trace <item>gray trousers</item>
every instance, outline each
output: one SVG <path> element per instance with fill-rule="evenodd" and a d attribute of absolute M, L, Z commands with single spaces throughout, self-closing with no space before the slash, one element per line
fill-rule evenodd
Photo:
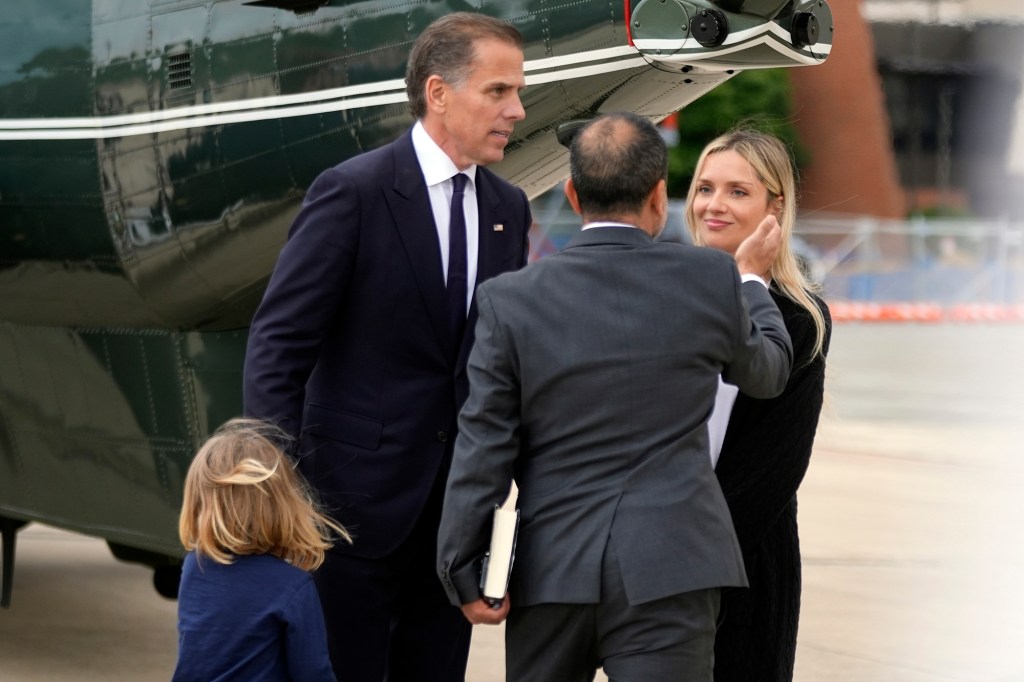
<path fill-rule="evenodd" d="M 602 602 L 598 604 L 544 604 L 511 608 L 506 625 L 506 682 L 591 682 L 600 666 L 611 682 L 709 682 L 713 680 L 715 631 L 720 602 L 720 588 L 693 591 L 637 605 L 629 605 L 615 554 L 610 547 L 605 554 L 602 578 Z"/>

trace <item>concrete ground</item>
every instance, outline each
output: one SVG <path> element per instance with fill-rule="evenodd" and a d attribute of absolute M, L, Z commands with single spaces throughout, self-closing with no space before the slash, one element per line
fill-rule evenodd
<path fill-rule="evenodd" d="M 1024 363 L 1017 355 L 1024 347 L 1024 326 L 926 326 L 843 325 L 836 328 L 829 366 L 829 395 L 810 470 L 800 492 L 800 519 L 805 569 L 802 614 L 796 674 L 798 682 L 1024 681 L 1024 585 L 1024 551 L 1019 544 L 1024 508 L 1019 492 L 1024 482 Z M 155 595 L 148 570 L 115 561 L 100 541 L 33 525 L 20 534 L 12 609 L 0 612 L 0 680 L 7 682 L 126 680 L 143 682 L 169 679 L 176 653 L 175 604 Z M 501 628 L 477 628 L 467 678 L 472 682 L 497 682 L 503 679 Z"/>

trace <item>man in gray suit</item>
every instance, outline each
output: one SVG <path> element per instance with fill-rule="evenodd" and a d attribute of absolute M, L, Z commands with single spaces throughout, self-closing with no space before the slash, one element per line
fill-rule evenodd
<path fill-rule="evenodd" d="M 782 319 L 763 281 L 741 282 L 740 272 L 756 277 L 768 270 L 782 239 L 774 219 L 764 222 L 732 259 L 719 251 L 653 241 L 667 221 L 666 148 L 654 126 L 633 114 L 611 114 L 591 122 L 572 143 L 566 196 L 586 223 L 564 250 L 515 273 L 498 276 L 478 288 L 476 342 L 469 359 L 470 396 L 462 412 L 439 534 L 438 571 L 450 599 L 475 623 L 497 623 L 508 614 L 506 637 L 507 681 L 589 682 L 601 666 L 612 681 L 711 680 L 720 587 L 746 585 L 743 562 L 727 508 L 709 461 L 706 422 L 714 403 L 719 374 L 751 396 L 769 398 L 784 390 L 793 352 Z M 521 525 L 508 599 L 493 607 L 480 597 L 479 561 L 489 542 L 492 508 L 507 496 L 513 476 L 520 487 Z"/>

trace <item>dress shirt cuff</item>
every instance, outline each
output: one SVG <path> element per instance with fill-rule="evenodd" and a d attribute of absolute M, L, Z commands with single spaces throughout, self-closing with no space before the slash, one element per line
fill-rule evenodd
<path fill-rule="evenodd" d="M 750 273 L 740 275 L 742 283 L 750 282 L 755 281 L 759 283 L 767 288 L 767 284 L 765 280 L 760 276 Z"/>

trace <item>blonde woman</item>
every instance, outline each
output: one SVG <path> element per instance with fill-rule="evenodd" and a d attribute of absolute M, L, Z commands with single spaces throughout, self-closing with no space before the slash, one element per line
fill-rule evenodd
<path fill-rule="evenodd" d="M 709 424 L 713 461 L 740 543 L 751 588 L 724 592 L 715 648 L 715 680 L 774 682 L 793 679 L 801 581 L 796 492 L 806 472 L 823 399 L 825 360 L 832 327 L 828 309 L 799 267 L 790 243 L 796 212 L 794 168 L 786 146 L 773 136 L 741 128 L 715 139 L 702 151 L 688 196 L 686 218 L 695 243 L 735 255 L 737 247 L 770 215 L 778 221 L 783 233 L 783 245 L 769 273 L 771 293 L 783 316 L 794 347 L 793 370 L 784 392 L 774 399 L 760 400 L 739 393 L 735 387 L 721 383 L 716 407 Z"/>
<path fill-rule="evenodd" d="M 284 436 L 276 428 L 258 420 L 234 419 L 223 426 L 200 448 L 187 474 L 179 526 L 180 540 L 189 552 L 184 562 L 179 597 L 179 653 L 173 680 L 279 680 L 333 682 L 335 678 L 329 660 L 323 614 L 315 586 L 309 572 L 320 566 L 335 537 L 351 540 L 345 529 L 319 512 L 303 480 L 274 442 Z"/>

